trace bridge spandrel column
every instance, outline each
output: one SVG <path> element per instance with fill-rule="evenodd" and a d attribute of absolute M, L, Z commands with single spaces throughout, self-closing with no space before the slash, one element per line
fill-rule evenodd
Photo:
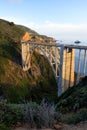
<path fill-rule="evenodd" d="M 62 73 L 63 69 L 63 62 L 64 50 L 64 46 L 61 46 L 60 51 L 60 61 L 59 70 L 59 74 L 58 87 L 58 96 L 60 96 L 62 94 L 63 90 L 63 80 L 62 75 L 63 71 Z"/>
<path fill-rule="evenodd" d="M 22 46 L 22 62 L 23 70 L 26 71 L 30 68 L 30 51 L 29 44 L 23 43 Z"/>

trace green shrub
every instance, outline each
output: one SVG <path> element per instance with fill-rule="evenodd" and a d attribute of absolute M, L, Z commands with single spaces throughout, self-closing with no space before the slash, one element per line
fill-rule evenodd
<path fill-rule="evenodd" d="M 40 102 L 40 105 L 34 102 L 31 102 L 23 104 L 9 104 L 5 102 L 4 101 L 0 102 L 0 123 L 3 124 L 3 123 L 7 125 L 5 126 L 9 126 L 11 127 L 12 125 L 17 123 L 18 122 L 24 122 L 29 123 L 32 127 L 36 126 L 34 127 L 40 127 L 38 128 L 45 127 L 51 127 L 55 124 L 59 117 L 59 113 L 57 112 L 56 111 L 56 107 L 53 103 L 45 102 L 45 100 L 42 100 L 41 104 Z"/>
<path fill-rule="evenodd" d="M 77 111 L 82 108 L 86 108 L 87 106 L 87 85 L 83 86 L 77 85 L 79 86 L 75 86 L 69 89 L 60 96 L 57 102 L 57 106 L 58 110 L 62 112 L 63 113 L 64 112 L 65 113 L 69 112 L 73 111 L 71 112 L 76 111 Z"/>
<path fill-rule="evenodd" d="M 28 91 L 29 91 L 27 86 L 12 86 L 8 88 L 7 88 L 6 92 L 8 101 L 12 103 L 17 103 L 23 100 L 25 100 L 26 95 L 27 97 Z"/>
<path fill-rule="evenodd" d="M 0 123 L 0 130 L 11 130 L 10 127 L 6 126 L 3 122 L 1 125 Z"/>
<path fill-rule="evenodd" d="M 22 105 L 17 105 L 19 104 L 15 105 L 17 104 L 8 104 L 4 102 L 0 102 L 0 123 L 4 123 L 8 125 L 9 126 L 13 124 L 17 124 L 15 123 L 23 121 L 23 112 Z"/>
<path fill-rule="evenodd" d="M 13 105 L 9 106 L 9 104 L 4 115 L 4 122 L 5 122 L 10 125 L 11 124 L 17 124 L 15 123 L 23 121 L 23 117 L 22 108 L 21 107 L 17 105 L 16 107 L 11 106 Z"/>
<path fill-rule="evenodd" d="M 69 124 L 76 124 L 82 121 L 83 121 L 87 120 L 87 109 L 83 109 L 81 110 L 75 114 L 74 114 L 65 121 Z"/>
<path fill-rule="evenodd" d="M 46 100 L 42 100 L 41 104 L 39 105 L 35 103 L 32 103 L 32 102 L 28 104 L 25 104 L 24 109 L 24 120 L 29 123 L 33 126 L 36 126 L 41 128 L 42 127 L 52 127 L 56 122 L 56 116 L 57 112 L 56 114 L 56 108 L 54 104 L 48 103 L 44 101 Z"/>

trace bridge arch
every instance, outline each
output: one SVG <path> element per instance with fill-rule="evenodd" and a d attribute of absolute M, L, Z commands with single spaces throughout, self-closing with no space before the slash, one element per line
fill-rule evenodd
<path fill-rule="evenodd" d="M 30 51 L 32 52 L 34 49 L 36 52 L 39 52 L 40 55 L 43 55 L 45 58 L 47 60 L 50 66 L 51 66 L 54 76 L 57 81 L 59 76 L 59 58 L 60 58 L 58 54 L 58 57 L 55 56 L 56 53 L 59 53 L 59 49 L 54 47 L 51 47 L 51 51 L 49 51 L 49 48 L 47 48 L 47 46 L 46 47 L 37 46 L 37 45 L 35 45 L 30 47 Z M 52 54 L 53 49 L 55 51 L 56 50 L 57 52 L 55 53 L 55 54 Z M 55 50 L 54 49 L 55 49 Z M 57 59 L 58 58 L 58 59 Z"/>

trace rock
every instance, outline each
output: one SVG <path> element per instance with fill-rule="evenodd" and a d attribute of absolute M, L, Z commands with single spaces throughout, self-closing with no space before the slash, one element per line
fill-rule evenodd
<path fill-rule="evenodd" d="M 55 124 L 57 125 L 54 125 L 54 128 L 57 130 L 61 130 L 62 128 L 63 127 L 59 124 Z"/>
<path fill-rule="evenodd" d="M 28 129 L 20 127 L 16 128 L 13 130 L 28 130 Z"/>
<path fill-rule="evenodd" d="M 53 130 L 55 129 L 47 128 L 44 128 L 40 129 L 36 129 L 39 130 Z"/>
<path fill-rule="evenodd" d="M 22 124 L 19 122 L 17 122 L 16 127 L 21 127 Z"/>
<path fill-rule="evenodd" d="M 82 42 L 78 40 L 77 40 L 73 43 L 78 44 Z"/>

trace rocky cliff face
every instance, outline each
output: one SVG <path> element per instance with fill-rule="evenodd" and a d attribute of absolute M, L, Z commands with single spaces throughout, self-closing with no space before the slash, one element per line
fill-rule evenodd
<path fill-rule="evenodd" d="M 44 43 L 55 43 L 55 39 L 54 39 L 50 37 L 39 35 L 35 35 L 37 36 L 31 36 L 31 41 L 35 42 Z"/>

